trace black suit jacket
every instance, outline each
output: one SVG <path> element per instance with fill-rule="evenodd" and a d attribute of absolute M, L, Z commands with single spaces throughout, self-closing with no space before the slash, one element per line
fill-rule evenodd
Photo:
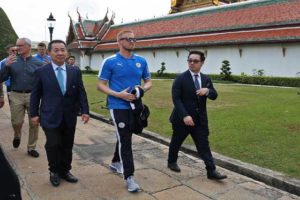
<path fill-rule="evenodd" d="M 61 123 L 63 119 L 68 127 L 75 127 L 77 118 L 78 108 L 79 104 L 81 111 L 82 114 L 89 114 L 89 108 L 86 94 L 82 79 L 81 71 L 77 68 L 66 65 L 66 74 L 67 78 L 66 85 L 66 91 L 64 96 L 61 91 L 54 71 L 51 63 L 50 63 L 40 68 L 35 71 L 35 77 L 30 102 L 30 113 L 31 117 L 40 116 L 40 123 L 43 128 L 57 128 Z"/>
<path fill-rule="evenodd" d="M 173 111 L 170 117 L 170 122 L 174 125 L 184 125 L 183 118 L 190 115 L 193 119 L 195 124 L 202 126 L 204 128 L 208 128 L 208 124 L 206 104 L 207 98 L 214 100 L 217 98 L 217 92 L 214 88 L 210 78 L 208 76 L 201 73 L 201 84 L 202 88 L 208 88 L 209 92 L 208 96 L 196 96 L 196 90 L 193 78 L 189 70 L 187 70 L 178 76 L 174 81 L 172 88 L 172 96 L 174 107 Z"/>

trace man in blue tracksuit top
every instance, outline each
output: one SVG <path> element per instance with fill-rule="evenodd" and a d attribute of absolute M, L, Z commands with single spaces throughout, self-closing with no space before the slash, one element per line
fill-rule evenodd
<path fill-rule="evenodd" d="M 140 188 L 133 178 L 134 172 L 134 164 L 132 150 L 132 128 L 130 124 L 133 114 L 130 102 L 136 99 L 136 95 L 131 93 L 132 89 L 138 88 L 140 94 L 147 91 L 152 87 L 152 83 L 148 67 L 146 60 L 142 57 L 132 53 L 133 49 L 134 49 L 136 40 L 132 31 L 124 30 L 117 34 L 117 40 L 120 51 L 114 55 L 105 59 L 102 64 L 99 73 L 98 89 L 108 95 L 108 107 L 116 128 L 117 143 L 113 159 L 111 164 L 110 169 L 123 174 L 126 181 L 127 187 L 129 192 L 137 192 Z M 141 81 L 143 79 L 145 85 L 141 86 Z"/>
<path fill-rule="evenodd" d="M 38 52 L 35 56 L 34 54 L 34 57 L 41 61 L 44 65 L 49 63 L 51 62 L 51 58 L 48 54 L 47 56 L 47 47 L 45 43 L 41 42 L 38 45 Z"/>

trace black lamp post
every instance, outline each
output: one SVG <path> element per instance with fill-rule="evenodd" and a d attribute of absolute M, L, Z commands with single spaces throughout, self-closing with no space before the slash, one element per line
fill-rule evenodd
<path fill-rule="evenodd" d="M 56 19 L 53 17 L 52 13 L 52 11 L 47 19 L 47 22 L 49 30 L 50 36 L 50 43 L 52 40 L 52 36 L 55 24 Z"/>

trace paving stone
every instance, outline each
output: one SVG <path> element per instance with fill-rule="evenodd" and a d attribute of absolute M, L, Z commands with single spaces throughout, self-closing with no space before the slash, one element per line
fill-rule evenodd
<path fill-rule="evenodd" d="M 227 193 L 222 195 L 217 198 L 219 200 L 267 200 L 269 199 L 262 196 L 258 195 L 247 190 L 239 187 L 233 189 L 228 191 Z"/>
<path fill-rule="evenodd" d="M 97 177 L 101 178 L 101 176 L 106 174 L 111 173 L 108 168 L 105 167 L 101 165 L 97 164 L 94 164 L 90 165 L 86 165 L 79 168 L 74 168 L 76 169 L 72 170 L 74 173 L 74 175 L 81 179 L 84 179 L 88 177 L 94 177 L 99 176 Z"/>
<path fill-rule="evenodd" d="M 156 199 L 163 200 L 183 200 L 184 197 L 184 200 L 207 200 L 211 199 L 207 197 L 202 194 L 199 193 L 186 186 L 178 186 L 173 188 L 172 188 L 156 193 L 152 195 L 156 197 Z"/>
<path fill-rule="evenodd" d="M 158 200 L 155 198 L 151 195 L 146 193 L 140 192 L 136 193 L 133 193 L 122 198 L 119 199 L 122 200 Z"/>
<path fill-rule="evenodd" d="M 294 196 L 293 194 L 293 197 L 288 196 L 284 196 L 278 199 L 279 200 L 300 200 L 300 197 Z"/>
<path fill-rule="evenodd" d="M 197 176 L 203 176 L 204 172 L 200 169 L 194 168 L 196 167 L 191 168 L 191 167 L 181 163 L 180 165 L 181 171 L 180 173 L 170 170 L 167 166 L 167 162 L 166 160 L 158 159 L 152 159 L 147 162 L 149 162 L 148 166 L 152 166 L 151 167 L 160 171 L 170 176 L 175 178 L 177 180 L 184 181 L 189 180 L 194 177 Z M 154 163 L 149 163 L 152 162 Z"/>
<path fill-rule="evenodd" d="M 89 138 L 82 134 L 75 133 L 77 134 L 75 134 L 74 144 L 79 145 L 89 145 L 94 144 Z"/>
<path fill-rule="evenodd" d="M 29 175 L 25 177 L 26 182 L 29 183 L 28 186 L 32 192 L 33 190 L 34 192 L 34 193 L 38 198 L 42 199 L 48 195 L 50 194 L 54 196 L 59 194 L 60 193 L 70 193 L 74 191 L 81 190 L 82 186 L 80 182 L 73 184 L 74 183 L 69 183 L 63 180 L 61 180 L 61 184 L 57 187 L 53 187 L 50 182 L 49 179 L 49 173 L 44 173 L 46 174 L 39 174 Z"/>
<path fill-rule="evenodd" d="M 101 135 L 97 134 L 99 135 L 90 135 L 89 138 L 94 144 L 110 144 L 114 146 L 114 144 L 115 144 L 117 140 L 116 139 L 115 134 L 105 134 L 101 133 Z"/>
<path fill-rule="evenodd" d="M 232 181 L 229 180 L 231 179 L 226 179 L 222 181 L 216 181 L 208 179 L 205 177 L 194 177 L 194 178 L 186 182 L 186 186 L 187 185 L 200 193 L 204 194 L 211 197 L 216 197 L 220 195 L 221 194 L 225 193 L 230 190 L 235 186 Z"/>
<path fill-rule="evenodd" d="M 199 200 L 205 199 L 226 200 L 262 200 L 266 199 L 273 200 L 300 200 L 299 197 L 266 185 L 262 183 L 233 172 L 228 171 L 218 167 L 218 170 L 227 174 L 229 178 L 223 181 L 214 181 L 206 179 L 206 171 L 202 160 L 181 152 L 179 154 L 178 163 L 182 169 L 181 173 L 174 172 L 167 168 L 168 147 L 138 136 L 133 134 L 133 150 L 136 169 L 135 174 L 135 178 L 142 188 L 140 192 L 135 194 L 129 193 L 122 175 L 113 173 L 108 168 L 114 153 L 116 140 L 114 127 L 99 121 L 93 119 L 87 124 L 83 125 L 78 117 L 78 123 L 73 151 L 72 173 L 79 178 L 79 182 L 75 184 L 68 183 L 62 179 L 61 185 L 57 188 L 52 186 L 49 181 L 49 175 L 46 155 L 44 147 L 45 141 L 45 135 L 41 128 L 37 148 L 40 153 L 40 157 L 36 158 L 28 157 L 26 148 L 28 135 L 28 122 L 27 118 L 23 127 L 21 146 L 17 149 L 12 148 L 13 131 L 10 122 L 10 115 L 8 103 L 0 111 L 0 127 L 1 133 L 5 132 L 5 134 L 0 134 L 0 143 L 13 166 L 20 178 L 22 190 L 22 195 L 24 200 L 85 200 L 155 200 L 162 200 L 166 199 L 175 200 L 179 199 L 186 200 L 192 199 Z"/>
<path fill-rule="evenodd" d="M 120 199 L 125 197 L 129 195 L 130 194 L 127 190 L 127 188 L 125 182 L 122 177 L 118 176 L 114 174 L 106 174 L 104 175 L 98 175 L 86 177 L 85 178 L 85 179 L 81 181 L 86 185 L 88 186 L 88 189 L 98 196 L 96 197 L 107 199 Z"/>
<path fill-rule="evenodd" d="M 98 196 L 92 193 L 87 189 L 82 189 L 78 191 L 75 191 L 77 190 L 71 192 L 59 193 L 55 193 L 55 195 L 50 194 L 44 199 L 47 200 L 98 200 L 96 199 L 100 200 L 103 198 L 96 197 Z"/>
<path fill-rule="evenodd" d="M 277 199 L 282 196 L 282 195 L 279 191 L 272 188 L 264 184 L 262 184 L 258 182 L 246 182 L 239 185 L 240 186 L 247 189 L 256 194 L 258 194 L 267 197 L 271 199 Z"/>
<path fill-rule="evenodd" d="M 152 169 L 145 169 L 143 170 L 139 170 L 135 172 L 135 178 L 138 183 L 143 190 L 148 193 L 152 193 L 164 190 L 168 188 L 171 188 L 177 185 L 181 185 L 179 184 L 181 183 L 173 179 L 167 175 L 159 171 Z"/>
<path fill-rule="evenodd" d="M 41 156 L 38 158 L 33 158 L 26 155 L 25 156 L 23 155 L 24 158 L 19 160 L 18 161 L 16 164 L 18 169 L 21 169 L 23 174 L 26 175 L 34 174 L 39 173 L 43 173 L 48 172 L 48 164 L 47 160 L 43 159 L 46 158 Z"/>

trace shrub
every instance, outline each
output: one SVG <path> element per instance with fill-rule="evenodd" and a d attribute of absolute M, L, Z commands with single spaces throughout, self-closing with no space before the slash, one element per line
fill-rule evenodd
<path fill-rule="evenodd" d="M 243 73 L 242 75 L 231 75 L 231 80 L 229 81 L 224 81 L 221 76 L 220 74 L 209 74 L 209 77 L 215 82 L 230 83 L 231 82 L 246 84 L 267 85 L 277 86 L 296 87 L 300 87 L 300 78 L 298 77 L 293 78 L 285 77 L 276 77 L 256 76 L 250 76 Z M 164 73 L 164 77 L 159 77 L 158 78 L 157 73 L 151 73 L 152 78 L 157 78 L 174 79 L 179 74 L 173 73 Z"/>
<path fill-rule="evenodd" d="M 254 76 L 264 76 L 265 75 L 265 71 L 262 69 L 260 69 L 256 70 L 258 69 L 253 69 L 252 71 Z"/>
<path fill-rule="evenodd" d="M 179 74 L 173 73 L 163 73 L 163 77 L 159 76 L 158 76 L 157 72 L 154 73 L 153 71 L 151 74 L 151 77 L 155 79 L 156 78 L 172 79 L 177 78 L 175 77 Z"/>
<path fill-rule="evenodd" d="M 224 60 L 222 63 L 222 67 L 219 69 L 221 69 L 221 73 L 220 73 L 222 81 L 223 80 L 231 80 L 231 73 L 230 69 L 231 70 L 230 66 L 230 62 L 228 60 Z"/>
<path fill-rule="evenodd" d="M 100 72 L 97 70 L 91 70 L 93 69 L 89 66 L 86 66 L 84 71 L 83 69 L 82 72 L 84 74 L 97 74 Z"/>
<path fill-rule="evenodd" d="M 85 69 L 87 72 L 92 71 L 92 70 L 90 66 L 86 66 Z"/>
<path fill-rule="evenodd" d="M 300 78 L 279 77 L 275 77 L 257 76 L 248 76 L 246 75 L 240 76 L 235 75 L 232 77 L 234 82 L 246 84 L 268 85 L 277 86 L 297 87 L 300 87 Z"/>
<path fill-rule="evenodd" d="M 157 71 L 157 75 L 158 77 L 162 77 L 164 73 L 165 69 L 166 71 L 165 62 L 162 62 L 161 64 L 161 68 Z"/>

